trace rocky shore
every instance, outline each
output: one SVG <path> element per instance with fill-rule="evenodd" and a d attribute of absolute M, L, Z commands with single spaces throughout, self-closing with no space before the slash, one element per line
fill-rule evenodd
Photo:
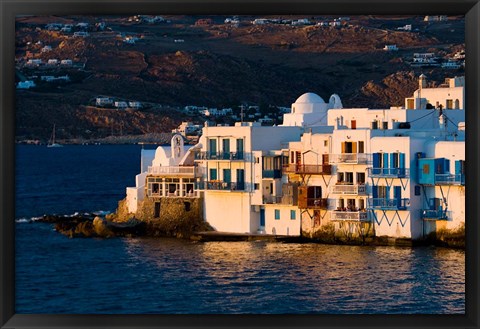
<path fill-rule="evenodd" d="M 204 221 L 189 221 L 181 220 L 177 221 L 165 220 L 140 220 L 135 218 L 121 219 L 115 214 L 108 215 L 104 218 L 93 214 L 84 214 L 72 216 L 46 215 L 37 221 L 53 224 L 56 231 L 70 238 L 91 238 L 136 237 L 170 237 L 183 238 L 201 242 L 218 241 L 246 241 L 261 240 L 288 243 L 316 243 L 342 245 L 392 246 L 401 247 L 412 247 L 429 245 L 460 249 L 465 249 L 465 231 L 461 229 L 454 232 L 439 232 L 430 235 L 423 240 L 414 240 L 402 238 L 376 237 L 372 236 L 366 237 L 346 237 L 339 235 L 325 233 L 309 236 L 303 236 L 299 237 L 224 233 L 214 231 Z"/>

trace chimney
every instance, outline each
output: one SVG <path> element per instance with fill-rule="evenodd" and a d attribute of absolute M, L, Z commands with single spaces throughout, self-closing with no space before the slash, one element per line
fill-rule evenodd
<path fill-rule="evenodd" d="M 419 89 L 425 88 L 427 87 L 427 83 L 426 76 L 423 74 L 422 73 L 419 77 Z"/>

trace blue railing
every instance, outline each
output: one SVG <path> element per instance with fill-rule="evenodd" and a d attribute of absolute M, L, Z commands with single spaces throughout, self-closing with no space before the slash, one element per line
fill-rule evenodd
<path fill-rule="evenodd" d="M 447 220 L 452 217 L 451 216 L 451 211 L 442 210 L 442 209 L 433 210 L 427 209 L 423 209 L 425 210 L 421 210 L 421 215 L 422 219 L 429 220 Z"/>
<path fill-rule="evenodd" d="M 195 155 L 195 160 L 248 160 L 248 153 L 242 152 L 211 152 L 206 151 L 202 152 L 196 152 Z"/>
<path fill-rule="evenodd" d="M 449 173 L 445 174 L 435 174 L 435 184 L 440 185 L 465 185 L 465 175 L 463 174 L 452 174 Z"/>
<path fill-rule="evenodd" d="M 410 200 L 409 198 L 398 199 L 376 198 L 372 198 L 368 199 L 368 208 L 372 209 L 391 210 L 404 210 L 409 206 Z"/>
<path fill-rule="evenodd" d="M 282 170 L 263 170 L 262 173 L 262 177 L 265 178 L 281 178 L 282 176 Z"/>
<path fill-rule="evenodd" d="M 404 178 L 409 176 L 409 169 L 405 168 L 367 168 L 369 177 L 391 177 Z"/>

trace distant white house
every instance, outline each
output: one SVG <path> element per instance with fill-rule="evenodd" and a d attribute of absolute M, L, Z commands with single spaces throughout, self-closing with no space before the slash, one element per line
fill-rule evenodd
<path fill-rule="evenodd" d="M 43 63 L 41 59 L 29 59 L 26 64 L 28 66 L 36 66 L 34 67 L 41 65 Z"/>
<path fill-rule="evenodd" d="M 398 49 L 396 45 L 395 44 L 393 45 L 385 45 L 383 49 L 383 50 L 388 51 L 398 51 Z"/>
<path fill-rule="evenodd" d="M 268 19 L 262 18 L 259 18 L 255 19 L 252 23 L 252 24 L 257 25 L 263 25 L 268 23 L 269 21 Z"/>
<path fill-rule="evenodd" d="M 458 69 L 463 65 L 458 61 L 453 60 L 449 60 L 447 61 L 442 63 L 441 66 L 442 68 L 451 69 Z"/>
<path fill-rule="evenodd" d="M 74 35 L 72 36 L 77 37 L 88 37 L 89 35 L 89 33 L 87 32 L 74 32 Z"/>
<path fill-rule="evenodd" d="M 53 66 L 58 65 L 58 60 L 56 59 L 49 59 L 47 63 L 47 65 Z"/>
<path fill-rule="evenodd" d="M 73 65 L 73 64 L 72 60 L 68 59 L 64 59 L 66 60 L 61 60 L 60 64 L 63 66 L 69 66 Z"/>
<path fill-rule="evenodd" d="M 96 100 L 96 105 L 99 106 L 104 106 L 113 104 L 113 99 L 112 99 L 108 97 L 97 97 Z"/>
<path fill-rule="evenodd" d="M 34 82 L 35 81 L 26 80 L 28 81 L 19 82 L 17 85 L 17 89 L 28 89 L 36 86 Z"/>
<path fill-rule="evenodd" d="M 129 108 L 138 109 L 142 107 L 142 106 L 141 102 L 135 101 L 132 101 L 128 102 L 128 104 Z"/>
<path fill-rule="evenodd" d="M 83 22 L 81 22 L 76 25 L 77 28 L 86 29 L 89 27 L 89 23 Z"/>
<path fill-rule="evenodd" d="M 48 45 L 47 45 L 45 46 L 40 50 L 43 52 L 43 53 L 52 51 L 52 47 Z"/>
<path fill-rule="evenodd" d="M 115 107 L 118 108 L 123 109 L 128 107 L 128 103 L 124 101 L 115 101 L 114 104 Z"/>
<path fill-rule="evenodd" d="M 424 17 L 424 21 L 427 22 L 439 22 L 448 21 L 448 16 L 446 15 L 436 15 L 430 16 L 428 15 Z"/>
<path fill-rule="evenodd" d="M 397 30 L 411 31 L 412 29 L 412 25 L 410 24 L 400 27 L 398 27 Z"/>

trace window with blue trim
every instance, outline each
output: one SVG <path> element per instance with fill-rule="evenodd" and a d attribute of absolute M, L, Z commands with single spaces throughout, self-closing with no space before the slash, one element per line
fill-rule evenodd
<path fill-rule="evenodd" d="M 290 210 L 290 218 L 291 220 L 295 220 L 296 218 L 296 211 L 294 210 Z"/>
<path fill-rule="evenodd" d="M 280 210 L 278 209 L 276 209 L 274 210 L 275 214 L 275 220 L 280 220 Z"/>

